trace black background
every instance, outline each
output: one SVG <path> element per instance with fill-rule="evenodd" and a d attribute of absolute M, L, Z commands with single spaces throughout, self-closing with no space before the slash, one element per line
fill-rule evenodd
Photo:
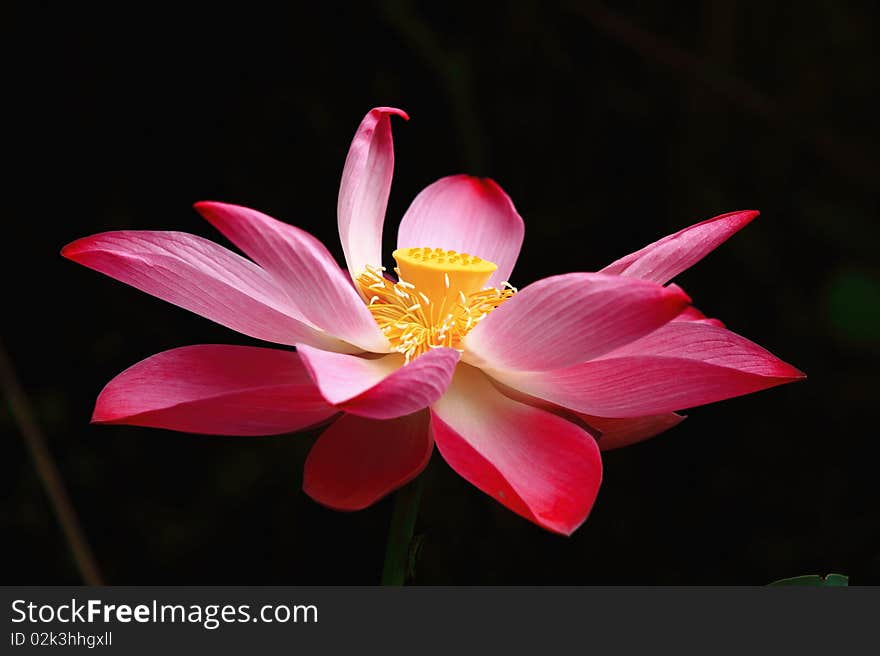
<path fill-rule="evenodd" d="M 390 501 L 358 513 L 336 513 L 316 505 L 300 491 L 303 460 L 316 434 L 258 438 L 199 437 L 146 429 L 88 425 L 96 393 L 114 374 L 157 351 L 194 343 L 250 343 L 248 339 L 60 258 L 59 248 L 76 237 L 111 229 L 176 229 L 222 240 L 189 206 L 208 198 L 250 205 L 316 234 L 341 259 L 334 214 L 340 174 L 351 138 L 363 114 L 375 105 L 400 106 L 413 120 L 393 122 L 397 160 L 385 231 L 386 254 L 394 242 L 397 222 L 416 193 L 437 178 L 457 171 L 493 177 L 510 193 L 526 223 L 526 239 L 513 284 L 574 270 L 593 270 L 674 230 L 725 211 L 756 208 L 763 216 L 678 280 L 702 309 L 809 374 L 807 381 L 698 409 L 679 428 L 646 443 L 606 454 L 604 485 L 590 519 L 570 539 L 552 535 L 515 516 L 460 479 L 434 454 L 417 531 L 424 535 L 415 583 L 757 584 L 796 574 L 841 571 L 855 583 L 880 582 L 876 418 L 880 285 L 878 281 L 877 4 L 867 3 L 713 1 L 669 3 L 416 2 L 318 3 L 267 10 L 246 4 L 170 10 L 151 3 L 85 8 L 82 3 L 21 3 L 5 12 L 6 185 L 3 261 L 3 337 L 108 582 L 119 584 L 372 584 L 379 579 Z M 3 583 L 64 584 L 81 581 L 7 406 L 2 406 Z"/>

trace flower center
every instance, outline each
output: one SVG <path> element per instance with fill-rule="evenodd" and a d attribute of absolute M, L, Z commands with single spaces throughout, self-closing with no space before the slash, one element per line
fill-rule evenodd
<path fill-rule="evenodd" d="M 394 350 L 404 354 L 407 362 L 432 348 L 449 347 L 461 350 L 461 342 L 465 335 L 486 316 L 515 293 L 516 289 L 504 282 L 501 289 L 483 287 L 497 267 L 494 263 L 468 254 L 437 248 L 405 248 L 394 251 L 393 256 L 398 265 L 394 270 L 398 275 L 397 283 L 382 276 L 383 268 L 369 267 L 357 277 L 357 284 L 381 330 L 389 340 Z"/>

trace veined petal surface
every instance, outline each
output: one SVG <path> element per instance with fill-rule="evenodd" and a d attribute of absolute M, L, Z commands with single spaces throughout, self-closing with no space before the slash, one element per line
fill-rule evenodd
<path fill-rule="evenodd" d="M 396 353 L 373 359 L 324 351 L 303 345 L 297 348 L 301 358 L 327 402 L 348 413 L 376 419 L 390 419 L 413 413 L 432 404 L 444 393 L 451 379 L 460 355 L 454 348 L 434 348 L 405 365 L 403 356 Z"/>
<path fill-rule="evenodd" d="M 758 216 L 759 212 L 751 210 L 723 214 L 691 226 L 661 239 L 612 263 L 600 271 L 605 273 L 638 278 L 664 284 L 697 262 Z"/>
<path fill-rule="evenodd" d="M 196 210 L 271 275 L 287 294 L 299 313 L 311 324 L 365 351 L 382 352 L 389 350 L 388 342 L 349 279 L 323 244 L 309 233 L 249 208 L 230 204 L 205 201 L 195 204 Z"/>
<path fill-rule="evenodd" d="M 545 278 L 524 288 L 482 320 L 464 339 L 465 360 L 474 365 L 496 369 L 535 371 L 556 369 L 589 360 L 646 335 L 671 320 L 689 304 L 690 300 L 679 288 L 667 288 L 651 282 L 597 273 L 572 273 Z"/>
<path fill-rule="evenodd" d="M 352 415 L 344 415 L 325 430 L 311 450 L 305 463 L 303 489 L 314 500 L 333 509 L 351 511 L 367 507 L 417 476 L 428 463 L 433 449 L 433 443 L 428 410 L 389 420 L 378 420 Z"/>
<path fill-rule="evenodd" d="M 136 425 L 194 433 L 221 435 L 268 435 L 292 432 L 318 424 L 337 414 L 338 410 L 325 401 L 294 352 L 265 348 L 225 345 L 196 345 L 177 348 L 154 355 L 125 370 L 108 383 L 98 397 L 92 420 L 96 423 Z"/>
<path fill-rule="evenodd" d="M 517 402 L 498 391 L 481 371 L 461 364 L 446 394 L 432 407 L 435 442 L 444 458 L 457 473 L 494 499 L 520 515 L 551 531 L 569 535 L 585 520 L 593 505 L 601 482 L 602 468 L 597 442 L 580 427 L 547 411 Z"/>
<path fill-rule="evenodd" d="M 309 325 L 272 276 L 254 263 L 211 241 L 191 234 L 169 231 L 115 231 L 97 234 L 76 240 L 62 249 L 63 256 L 175 305 L 179 306 L 248 336 L 276 343 L 291 345 L 302 342 L 336 351 L 353 351 L 357 349 Z"/>
<path fill-rule="evenodd" d="M 522 372 L 497 370 L 490 373 L 503 383 L 528 394 L 547 400 L 580 413 L 613 418 L 623 418 L 664 413 L 705 404 L 769 388 L 803 378 L 803 374 L 761 347 L 726 329 L 703 322 L 672 321 L 649 335 L 591 361 L 552 371 Z"/>

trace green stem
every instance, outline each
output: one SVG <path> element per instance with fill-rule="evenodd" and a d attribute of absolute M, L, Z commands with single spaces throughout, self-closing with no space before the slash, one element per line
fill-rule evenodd
<path fill-rule="evenodd" d="M 390 524 L 381 583 L 387 586 L 402 586 L 405 582 L 408 568 L 409 556 L 423 485 L 421 475 L 396 492 L 393 511 Z"/>

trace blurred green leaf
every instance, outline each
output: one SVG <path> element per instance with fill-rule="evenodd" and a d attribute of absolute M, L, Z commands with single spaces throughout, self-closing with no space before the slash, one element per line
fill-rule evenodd
<path fill-rule="evenodd" d="M 830 281 L 826 291 L 826 303 L 829 319 L 838 335 L 849 341 L 859 343 L 877 343 L 880 339 L 880 281 L 869 272 L 852 269 L 838 271 Z"/>
<path fill-rule="evenodd" d="M 841 574 L 831 573 L 824 577 L 817 575 L 805 575 L 788 578 L 775 581 L 769 584 L 773 586 L 814 586 L 835 587 L 848 586 L 849 577 Z"/>
<path fill-rule="evenodd" d="M 407 570 L 407 579 L 411 580 L 415 578 L 416 572 L 416 565 L 424 542 L 425 534 L 423 533 L 414 536 L 409 548 Z"/>

